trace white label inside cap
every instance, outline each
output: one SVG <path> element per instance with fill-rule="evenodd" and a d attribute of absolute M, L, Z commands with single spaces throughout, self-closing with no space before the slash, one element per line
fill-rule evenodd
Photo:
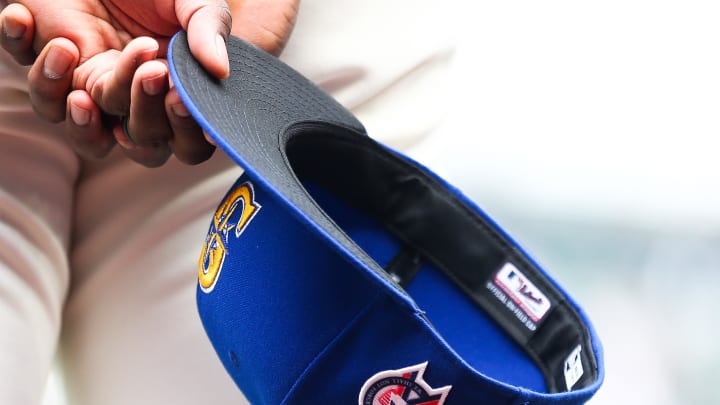
<path fill-rule="evenodd" d="M 549 299 L 521 272 L 511 263 L 506 263 L 498 272 L 495 277 L 495 282 L 535 323 L 539 322 L 551 308 L 551 304 Z"/>
<path fill-rule="evenodd" d="M 571 353 L 567 358 L 564 364 L 564 375 L 568 391 L 570 391 L 575 384 L 579 381 L 582 376 L 584 371 L 582 364 L 582 359 L 580 355 L 582 349 L 579 344 Z"/>

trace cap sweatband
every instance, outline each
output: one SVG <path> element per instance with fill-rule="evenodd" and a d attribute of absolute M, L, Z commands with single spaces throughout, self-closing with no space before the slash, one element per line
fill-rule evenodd
<path fill-rule="evenodd" d="M 361 123 L 327 94 L 279 60 L 234 37 L 227 41 L 232 73 L 227 80 L 213 79 L 191 56 L 184 32 L 173 38 L 169 56 L 172 79 L 187 108 L 203 128 L 245 171 L 220 203 L 201 252 L 197 301 L 204 327 L 224 367 L 252 404 L 466 405 L 471 404 L 583 404 L 597 391 L 603 378 L 602 348 L 591 324 L 579 306 L 500 227 L 463 194 L 422 165 L 368 137 Z"/>

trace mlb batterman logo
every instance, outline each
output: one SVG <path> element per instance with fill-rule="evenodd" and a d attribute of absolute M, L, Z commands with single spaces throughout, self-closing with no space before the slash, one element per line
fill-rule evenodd
<path fill-rule="evenodd" d="M 245 182 L 231 190 L 218 208 L 214 216 L 208 233 L 206 237 L 198 264 L 199 269 L 198 273 L 199 283 L 203 292 L 208 293 L 212 291 L 219 277 L 226 255 L 228 255 L 227 246 L 231 237 L 239 237 L 260 209 L 261 205 L 255 201 L 253 185 L 249 182 Z"/>
<path fill-rule="evenodd" d="M 390 370 L 377 373 L 366 382 L 361 389 L 358 401 L 359 405 L 443 405 L 452 386 L 447 386 L 435 389 L 431 388 L 429 384 L 424 381 L 423 374 L 429 363 L 425 362 L 417 365 L 397 370 Z"/>

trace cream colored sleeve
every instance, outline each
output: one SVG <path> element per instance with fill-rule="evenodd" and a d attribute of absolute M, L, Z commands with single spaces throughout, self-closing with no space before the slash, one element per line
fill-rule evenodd
<path fill-rule="evenodd" d="M 67 250 L 69 246 L 73 191 L 78 171 L 78 161 L 72 152 L 62 141 L 55 126 L 44 124 L 35 118 L 28 102 L 24 69 L 14 65 L 3 52 L 0 56 L 0 351 L 0 404 L 34 404 L 39 403 L 54 353 L 61 322 L 62 308 L 68 285 L 68 267 Z"/>
<path fill-rule="evenodd" d="M 455 37 L 452 21 L 453 4 L 434 0 L 332 0 L 302 0 L 296 27 L 281 58 L 327 91 L 342 104 L 356 114 L 368 131 L 370 136 L 397 148 L 405 148 L 418 142 L 440 124 L 446 114 L 450 67 L 454 51 Z"/>

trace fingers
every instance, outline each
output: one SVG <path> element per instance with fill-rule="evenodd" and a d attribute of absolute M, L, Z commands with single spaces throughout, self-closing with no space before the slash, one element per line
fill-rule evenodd
<path fill-rule="evenodd" d="M 88 93 L 82 90 L 75 90 L 68 95 L 67 100 L 67 107 L 65 125 L 65 132 L 70 143 L 77 153 L 83 156 L 91 158 L 101 158 L 106 156 L 111 150 L 115 144 L 115 140 L 109 128 L 109 124 L 104 121 L 99 109 Z"/>
<path fill-rule="evenodd" d="M 169 74 L 167 64 L 159 60 L 146 61 L 135 68 L 139 60 L 152 57 L 157 48 L 144 46 L 141 42 L 135 42 L 122 51 L 108 51 L 91 58 L 75 71 L 74 86 L 84 88 L 86 91 L 73 91 L 67 99 L 66 129 L 71 142 L 77 151 L 85 157 L 103 157 L 117 143 L 129 158 L 145 166 L 156 167 L 164 164 L 173 152 L 183 163 L 194 164 L 207 160 L 215 149 L 205 141 L 202 131 L 182 103 L 176 91 L 169 89 Z M 112 114 L 106 114 L 112 109 Z"/>
<path fill-rule="evenodd" d="M 206 141 L 200 128 L 183 104 L 177 92 L 173 89 L 168 89 L 168 66 L 158 61 L 149 61 L 139 67 L 133 79 L 132 91 L 132 101 L 126 127 L 119 126 L 114 129 L 115 137 L 127 156 L 139 163 L 149 167 L 161 166 L 173 154 L 182 162 L 188 164 L 198 164 L 210 158 L 216 148 Z"/>
<path fill-rule="evenodd" d="M 219 78 L 226 78 L 229 74 L 229 68 L 226 45 L 227 38 L 230 32 L 250 42 L 272 54 L 279 55 L 284 47 L 294 26 L 300 0 L 270 0 L 236 1 L 232 2 L 232 11 L 225 1 L 217 0 L 176 0 L 176 14 L 181 25 L 188 33 L 188 41 L 191 52 L 209 72 Z"/>
<path fill-rule="evenodd" d="M 182 102 L 179 95 L 175 89 L 171 89 L 168 93 L 165 99 L 165 104 L 166 114 L 168 118 L 174 135 L 170 141 L 170 147 L 177 158 L 182 162 L 188 164 L 198 164 L 210 158 L 215 150 L 215 146 L 209 143 L 204 136 L 201 128 L 192 117 L 187 109 Z"/>
<path fill-rule="evenodd" d="M 63 38 L 55 38 L 46 45 L 38 56 L 28 74 L 29 93 L 32 105 L 38 115 L 51 122 L 60 122 L 66 117 L 66 97 L 71 87 L 73 76 L 73 72 L 79 60 L 79 50 L 70 40 Z"/>
<path fill-rule="evenodd" d="M 85 94 L 93 100 L 94 108 L 115 117 L 111 122 L 104 122 L 105 126 L 100 131 L 94 124 L 95 120 L 85 127 L 79 125 L 87 115 L 83 108 L 93 117 L 98 113 L 80 98 L 74 98 L 68 109 L 71 124 L 66 127 L 69 131 L 74 131 L 70 136 L 78 152 L 87 157 L 101 157 L 105 146 L 112 147 L 116 141 L 128 157 L 145 166 L 154 167 L 162 165 L 172 153 L 167 143 L 172 134 L 169 123 L 165 117 L 164 97 L 168 89 L 168 71 L 165 63 L 154 60 L 158 47 L 157 42 L 149 38 L 137 38 L 128 44 L 123 51 L 110 50 L 97 55 L 83 63 L 74 73 L 73 87 L 85 89 Z M 127 117 L 126 123 L 119 117 Z"/>
<path fill-rule="evenodd" d="M 19 64 L 26 65 L 31 65 L 37 56 L 33 48 L 34 26 L 34 20 L 32 15 L 28 9 L 21 5 L 14 3 L 4 8 L 0 14 L 0 44 Z"/>
<path fill-rule="evenodd" d="M 226 46 L 226 42 L 232 27 L 232 15 L 226 2 L 221 0 L 176 0 L 176 14 L 181 25 L 188 33 L 188 44 L 193 55 L 210 73 L 219 78 L 226 78 L 229 74 L 229 63 Z"/>
<path fill-rule="evenodd" d="M 126 128 L 119 126 L 114 129 L 114 133 L 118 142 L 123 148 L 126 155 L 137 162 L 149 167 L 156 167 L 165 163 L 172 153 L 169 144 L 172 134 L 172 130 L 166 114 L 164 102 L 168 87 L 168 70 L 166 65 L 159 61 L 150 61 L 141 65 L 137 70 L 133 78 L 131 92 L 131 100 Z"/>
<path fill-rule="evenodd" d="M 109 77 L 107 81 L 97 83 L 97 85 L 92 86 L 91 94 L 98 103 L 101 109 L 107 113 L 114 115 L 128 115 L 131 95 L 131 87 L 135 73 L 139 66 L 148 61 L 155 59 L 158 53 L 159 45 L 157 41 L 148 37 L 140 37 L 131 41 L 123 50 L 119 57 L 114 61 L 113 70 L 113 74 Z"/>

